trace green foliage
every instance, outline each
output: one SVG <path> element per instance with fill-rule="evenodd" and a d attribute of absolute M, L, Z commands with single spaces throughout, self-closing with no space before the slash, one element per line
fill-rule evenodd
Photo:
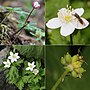
<path fill-rule="evenodd" d="M 19 77 L 18 69 L 14 66 L 11 66 L 10 71 L 9 69 L 6 75 L 7 81 L 9 81 L 9 83 L 14 84 L 16 83 Z"/>
<path fill-rule="evenodd" d="M 37 23 L 30 21 L 30 23 L 28 23 L 28 25 L 24 27 L 27 32 L 32 35 L 37 39 L 35 40 L 41 40 L 42 37 L 45 37 L 45 32 L 41 29 L 37 27 Z M 18 26 L 19 28 L 23 27 L 24 24 L 26 19 L 27 18 L 25 14 L 21 14 L 23 15 L 20 15 L 20 19 L 18 20 L 19 22 Z M 32 31 L 33 31 L 33 32 L 32 33 Z"/>
<path fill-rule="evenodd" d="M 37 42 L 38 41 L 41 40 L 42 37 L 45 37 L 45 32 L 41 30 L 41 29 L 36 27 L 36 29 L 34 26 L 34 28 L 36 32 L 34 33 L 31 32 L 29 33 L 36 37 Z"/>
<path fill-rule="evenodd" d="M 31 33 L 36 39 L 37 40 L 41 40 L 42 37 L 45 37 L 45 32 L 39 28 L 37 27 L 37 23 L 35 23 L 31 21 L 29 22 L 31 23 L 27 23 L 29 24 L 25 26 L 24 29 L 27 30 L 30 35 L 31 35 Z M 19 15 L 19 19 L 18 22 L 19 22 L 18 26 L 19 28 L 23 27 L 27 18 L 27 17 L 29 14 L 30 13 L 26 12 L 20 8 L 14 7 L 16 8 L 12 7 L 2 7 L 4 8 L 8 11 L 11 13 L 9 14 L 13 13 L 17 13 Z M 34 33 L 39 32 L 40 32 L 39 35 L 39 37 Z M 34 31 L 33 35 L 31 32 L 31 31 Z M 31 16 L 33 14 L 32 12 Z M 24 0 L 24 2 L 25 2 L 25 1 Z"/>
<path fill-rule="evenodd" d="M 30 13 L 24 11 L 20 8 L 7 7 L 5 7 L 8 11 L 13 12 L 15 12 L 19 14 L 20 15 L 26 15 Z"/>
<path fill-rule="evenodd" d="M 24 59 L 20 60 L 22 59 L 20 59 L 12 65 L 16 66 L 20 66 L 20 64 L 22 64 Z"/>
<path fill-rule="evenodd" d="M 48 37 L 51 44 L 65 44 L 69 42 L 65 40 L 67 39 L 66 38 L 61 36 L 60 33 L 60 31 L 58 30 L 52 30 L 52 31 L 48 33 Z"/>
<path fill-rule="evenodd" d="M 24 86 L 24 83 L 22 79 L 21 79 L 16 83 L 16 87 L 17 86 L 19 90 L 22 90 Z"/>
<path fill-rule="evenodd" d="M 18 51 L 20 55 L 20 59 L 19 59 L 15 62 L 11 63 L 11 66 L 7 69 L 6 67 L 5 75 L 6 73 L 6 78 L 8 83 L 16 85 L 16 87 L 20 90 L 24 90 L 22 89 L 29 90 L 39 90 L 37 89 L 44 90 L 45 88 L 45 81 L 44 83 L 45 77 L 45 70 L 41 63 L 41 59 L 43 59 L 43 46 L 13 46 L 14 52 Z M 28 70 L 25 69 L 28 67 L 28 62 L 32 62 L 32 59 L 31 59 L 33 56 L 33 61 L 35 61 L 35 65 L 37 66 L 34 68 L 40 71 L 36 74 L 38 75 L 35 75 L 32 71 Z M 8 58 L 4 58 L 4 61 L 8 60 L 6 59 Z M 2 65 L 2 66 L 4 70 L 4 65 Z"/>
<path fill-rule="evenodd" d="M 20 54 L 26 56 L 26 58 L 34 57 L 35 58 L 42 58 L 43 56 L 43 46 L 33 46 L 27 45 L 29 46 L 23 46 L 13 45 L 13 46 L 16 50 L 20 52 Z"/>

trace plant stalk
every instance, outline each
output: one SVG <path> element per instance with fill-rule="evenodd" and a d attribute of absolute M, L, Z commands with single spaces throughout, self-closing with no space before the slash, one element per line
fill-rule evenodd
<path fill-rule="evenodd" d="M 20 31 L 25 27 L 28 25 L 27 21 L 31 15 L 34 9 L 33 7 L 32 9 L 27 17 L 23 26 L 12 35 L 13 36 L 17 34 L 19 31 L 20 33 L 16 36 L 18 37 L 21 32 Z M 13 40 L 13 43 L 16 39 L 16 38 Z M 32 32 L 33 32 L 33 31 L 32 30 Z M 11 36 L 11 38 L 12 38 L 12 37 Z"/>
<path fill-rule="evenodd" d="M 27 21 L 31 15 L 34 9 L 33 7 L 32 9 L 27 17 L 25 22 L 23 26 L 11 36 L 14 36 L 15 35 L 20 31 L 26 26 L 28 25 Z"/>
<path fill-rule="evenodd" d="M 70 44 L 73 45 L 73 38 L 71 33 L 70 36 Z"/>
<path fill-rule="evenodd" d="M 33 7 L 26 19 L 25 23 L 26 25 L 27 21 L 31 15 L 34 9 Z"/>
<path fill-rule="evenodd" d="M 69 71 L 67 70 L 64 71 L 64 72 L 59 78 L 55 84 L 52 88 L 51 90 L 56 90 L 58 86 L 59 84 L 60 86 L 60 83 L 64 81 L 65 76 L 67 75 Z"/>

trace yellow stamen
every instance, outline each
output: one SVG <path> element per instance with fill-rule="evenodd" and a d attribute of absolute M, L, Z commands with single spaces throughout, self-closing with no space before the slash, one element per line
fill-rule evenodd
<path fill-rule="evenodd" d="M 70 22 L 71 18 L 72 17 L 68 15 L 64 17 L 64 18 L 66 22 Z"/>

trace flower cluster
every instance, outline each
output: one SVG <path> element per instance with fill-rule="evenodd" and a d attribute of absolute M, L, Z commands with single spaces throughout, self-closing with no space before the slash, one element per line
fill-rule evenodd
<path fill-rule="evenodd" d="M 69 70 L 70 74 L 71 73 L 73 77 L 77 78 L 77 77 L 81 78 L 83 72 L 84 73 L 86 71 L 83 67 L 82 69 L 82 65 L 84 61 L 83 58 L 83 56 L 79 56 L 78 54 L 73 56 L 72 58 L 71 56 L 68 52 L 64 57 L 61 57 L 61 63 L 64 65 L 64 69 Z"/>
<path fill-rule="evenodd" d="M 53 29 L 55 29 L 61 27 L 61 28 L 60 32 L 62 36 L 67 36 L 73 33 L 75 29 L 81 29 L 86 28 L 89 24 L 89 22 L 85 19 L 81 17 L 83 15 L 84 11 L 84 9 L 82 8 L 72 9 L 71 6 L 69 7 L 60 9 L 57 14 L 59 16 L 54 18 L 53 18 L 49 20 L 46 24 L 47 27 Z"/>
<path fill-rule="evenodd" d="M 8 68 L 9 68 L 11 64 L 12 63 L 17 61 L 20 57 L 19 55 L 18 57 L 18 53 L 16 53 L 10 52 L 10 57 L 9 55 L 7 61 L 5 61 L 2 63 L 6 65 L 3 67 Z"/>
<path fill-rule="evenodd" d="M 28 68 L 27 66 L 26 70 L 29 70 L 36 75 L 39 73 L 39 70 L 34 68 L 36 67 L 34 60 L 32 63 L 28 62 Z"/>
<path fill-rule="evenodd" d="M 4 65 L 5 68 L 9 68 L 12 62 L 13 64 L 15 62 L 21 57 L 17 55 L 19 54 L 17 53 L 10 52 L 10 57 L 9 55 L 7 61 L 5 61 L 2 63 L 6 65 Z M 39 70 L 35 68 L 36 66 L 34 60 L 32 63 L 28 62 L 28 68 L 27 66 L 26 70 L 29 70 L 36 75 L 38 74 Z"/>

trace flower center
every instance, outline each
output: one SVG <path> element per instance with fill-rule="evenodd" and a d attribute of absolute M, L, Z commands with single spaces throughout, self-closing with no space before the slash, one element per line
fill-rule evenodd
<path fill-rule="evenodd" d="M 67 15 L 68 16 L 64 16 L 64 19 L 67 23 L 71 21 L 71 16 Z"/>
<path fill-rule="evenodd" d="M 30 69 L 31 68 L 34 66 L 30 65 Z"/>
<path fill-rule="evenodd" d="M 37 73 L 37 70 L 34 70 L 34 73 Z"/>
<path fill-rule="evenodd" d="M 9 65 L 9 63 L 6 64 Z"/>
<path fill-rule="evenodd" d="M 81 67 L 81 62 L 77 61 L 77 62 L 72 63 L 72 65 L 74 68 L 78 68 Z"/>
<path fill-rule="evenodd" d="M 14 55 L 11 57 L 16 58 L 16 56 Z"/>

